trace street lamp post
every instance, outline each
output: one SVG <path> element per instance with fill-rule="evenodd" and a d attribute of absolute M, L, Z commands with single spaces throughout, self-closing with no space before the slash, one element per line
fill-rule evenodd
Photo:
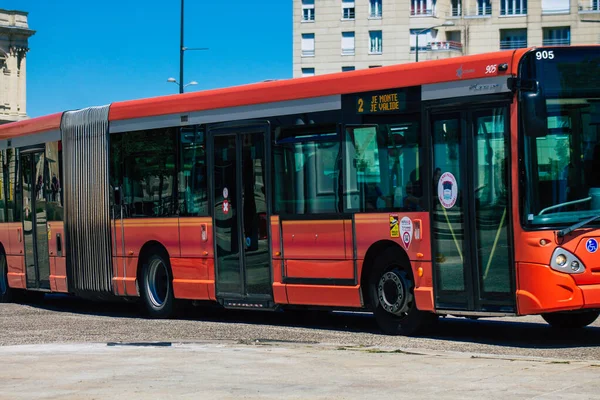
<path fill-rule="evenodd" d="M 415 62 L 419 61 L 418 57 L 419 47 L 418 43 L 419 35 L 423 33 L 432 29 L 440 27 L 452 26 L 456 25 L 451 21 L 447 21 L 442 24 L 434 26 L 420 30 L 415 33 L 416 42 L 415 55 Z"/>
<path fill-rule="evenodd" d="M 179 93 L 184 93 L 184 88 L 188 86 L 197 84 L 197 82 L 193 81 L 183 86 L 184 78 L 184 52 L 190 50 L 208 50 L 208 48 L 186 48 L 184 45 L 184 0 L 181 0 L 181 11 L 180 34 L 180 64 L 179 83 L 173 78 L 169 78 L 167 82 L 173 82 L 178 83 L 179 87 Z"/>
<path fill-rule="evenodd" d="M 199 83 L 195 81 L 192 81 L 188 83 L 183 85 L 174 78 L 172 77 L 171 77 L 167 79 L 167 82 L 174 83 L 178 85 L 180 89 L 179 92 L 182 93 L 183 93 L 183 89 L 188 86 L 195 85 L 196 85 Z"/>

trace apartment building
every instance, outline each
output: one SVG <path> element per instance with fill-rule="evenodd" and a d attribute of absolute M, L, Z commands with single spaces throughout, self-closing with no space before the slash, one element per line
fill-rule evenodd
<path fill-rule="evenodd" d="M 21 120 L 27 118 L 26 109 L 26 55 L 28 51 L 28 40 L 35 32 L 28 27 L 28 12 L 0 9 L 0 124 Z"/>
<path fill-rule="evenodd" d="M 297 77 L 369 68 L 393 64 L 444 58 L 531 46 L 554 45 L 600 44 L 600 0 L 293 0 L 293 76 Z"/>

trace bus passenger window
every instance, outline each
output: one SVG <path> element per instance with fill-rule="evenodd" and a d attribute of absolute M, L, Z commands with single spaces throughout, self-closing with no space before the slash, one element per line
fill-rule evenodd
<path fill-rule="evenodd" d="M 178 190 L 179 212 L 181 216 L 191 216 L 208 215 L 208 209 L 207 176 L 206 157 L 205 134 L 199 127 L 193 126 L 181 128 L 180 139 L 181 148 L 180 151 L 180 163 L 181 169 L 178 174 Z"/>
<path fill-rule="evenodd" d="M 281 132 L 276 139 L 274 148 L 275 202 L 276 212 L 292 214 L 311 214 L 334 213 L 342 211 L 341 190 L 341 177 L 342 162 L 339 136 L 335 126 L 322 127 L 314 126 L 306 128 L 294 128 Z"/>
<path fill-rule="evenodd" d="M 421 169 L 419 160 L 422 160 L 418 127 L 418 123 L 400 123 L 396 124 L 366 125 L 357 127 L 348 127 L 346 131 L 346 169 L 348 176 L 344 183 L 344 199 L 345 209 L 350 212 L 411 211 L 419 211 L 424 209 L 426 202 L 423 196 L 423 188 L 420 173 Z"/>
<path fill-rule="evenodd" d="M 166 128 L 122 133 L 122 152 L 124 173 L 122 190 L 123 196 L 123 206 L 126 217 L 162 217 L 174 215 L 175 179 L 175 155 L 176 151 L 175 128 Z"/>

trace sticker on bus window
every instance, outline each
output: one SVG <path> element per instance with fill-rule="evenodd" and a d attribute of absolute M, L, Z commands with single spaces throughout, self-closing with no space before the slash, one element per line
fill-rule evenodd
<path fill-rule="evenodd" d="M 224 200 L 222 204 L 222 210 L 224 215 L 228 214 L 229 210 L 229 204 L 228 200 Z"/>
<path fill-rule="evenodd" d="M 226 199 L 228 198 L 228 189 L 226 186 L 223 190 L 223 198 Z"/>
<path fill-rule="evenodd" d="M 457 182 L 453 174 L 449 172 L 445 172 L 440 178 L 438 182 L 438 198 L 441 204 L 444 208 L 448 209 L 452 208 L 455 204 L 457 199 L 458 191 L 458 187 Z"/>
<path fill-rule="evenodd" d="M 403 244 L 408 251 L 408 249 L 411 243 L 413 236 L 413 224 L 412 220 L 408 217 L 403 217 L 400 222 L 400 230 Z"/>
<path fill-rule="evenodd" d="M 393 238 L 398 238 L 400 237 L 400 233 L 398 215 L 396 214 L 390 214 L 389 218 L 390 228 L 390 237 Z"/>

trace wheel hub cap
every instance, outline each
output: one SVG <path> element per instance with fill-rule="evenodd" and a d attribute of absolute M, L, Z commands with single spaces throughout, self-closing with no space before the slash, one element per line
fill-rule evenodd
<path fill-rule="evenodd" d="M 379 281 L 377 289 L 377 293 L 379 301 L 383 309 L 392 314 L 399 315 L 407 311 L 407 283 L 404 278 L 394 271 L 390 271 L 383 274 Z"/>

